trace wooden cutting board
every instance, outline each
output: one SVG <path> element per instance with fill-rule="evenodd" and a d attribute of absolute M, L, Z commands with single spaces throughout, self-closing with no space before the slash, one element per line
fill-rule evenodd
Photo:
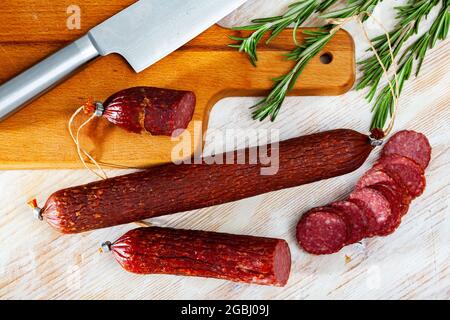
<path fill-rule="evenodd" d="M 261 47 L 258 68 L 252 67 L 246 56 L 226 46 L 230 43 L 229 35 L 242 35 L 242 33 L 214 26 L 197 38 L 140 74 L 136 74 L 120 56 L 113 55 L 96 60 L 68 80 L 0 124 L 0 169 L 32 169 L 77 168 L 82 167 L 67 129 L 68 122 L 74 111 L 90 97 L 103 101 L 112 94 L 123 89 L 135 86 L 149 86 L 194 91 L 197 96 L 197 105 L 193 121 L 188 129 L 193 139 L 193 151 L 203 146 L 202 135 L 194 134 L 195 123 L 206 131 L 210 109 L 222 98 L 241 96 L 265 96 L 274 84 L 271 79 L 288 72 L 294 63 L 284 60 L 283 54 L 292 49 L 292 32 L 286 31 L 268 47 Z M 0 19 L 3 23 L 0 33 L 0 84 L 82 35 L 94 26 L 134 2 L 126 0 L 104 1 L 84 0 L 76 2 L 81 10 L 81 30 L 68 30 L 66 23 L 68 17 L 67 8 L 71 5 L 70 1 L 60 1 L 56 4 L 41 0 L 3 0 L 0 10 Z M 83 133 L 83 143 L 90 153 L 106 167 L 126 167 L 141 168 L 172 161 L 172 149 L 177 142 L 168 137 L 155 137 L 148 134 L 138 135 L 128 133 L 111 125 L 106 120 L 100 119 L 91 123 Z M 329 44 L 306 68 L 291 95 L 339 95 L 349 91 L 355 79 L 355 57 L 353 40 L 347 32 L 341 30 Z M 327 65 L 321 58 L 324 54 L 333 58 Z M 300 42 L 303 35 L 298 32 Z"/>

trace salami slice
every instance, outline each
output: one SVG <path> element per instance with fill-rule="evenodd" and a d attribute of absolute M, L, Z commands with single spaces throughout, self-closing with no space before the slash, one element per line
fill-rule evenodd
<path fill-rule="evenodd" d="M 349 236 L 348 237 L 346 244 L 352 244 L 360 241 L 367 235 L 368 221 L 365 212 L 358 207 L 355 203 L 348 201 L 339 201 L 331 204 L 330 207 L 337 209 L 336 213 L 340 215 L 345 221 L 349 230 L 348 231 Z"/>
<path fill-rule="evenodd" d="M 373 169 L 380 169 L 384 171 L 390 175 L 396 182 L 404 187 L 413 198 L 420 196 L 425 190 L 426 182 L 423 169 L 417 164 L 413 161 L 408 158 L 402 156 L 396 155 L 390 155 L 382 157 L 375 165 Z"/>
<path fill-rule="evenodd" d="M 390 222 L 392 212 L 391 205 L 384 195 L 380 192 L 376 190 L 369 187 L 365 187 L 367 188 L 358 189 L 353 192 L 349 197 L 350 200 L 358 200 L 364 202 L 368 209 L 364 211 L 368 214 L 368 236 L 380 235 L 378 234 L 383 231 Z"/>
<path fill-rule="evenodd" d="M 383 155 L 390 155 L 394 154 L 406 157 L 412 160 L 418 164 L 423 168 L 421 169 L 426 169 L 430 162 L 432 149 L 429 141 L 426 136 L 420 133 L 413 131 L 405 130 L 397 133 L 388 141 L 383 150 Z"/>
<path fill-rule="evenodd" d="M 387 173 L 381 169 L 372 168 L 359 180 L 356 188 L 359 189 L 381 183 L 387 186 L 401 198 L 402 210 L 402 216 L 407 213 L 412 199 L 408 192 L 402 185 L 398 183 Z"/>
<path fill-rule="evenodd" d="M 407 190 L 396 182 L 388 183 L 390 182 L 383 182 L 382 184 L 387 187 L 393 192 L 395 193 L 400 200 L 401 208 L 400 206 L 401 212 L 401 216 L 403 216 L 408 212 L 410 204 L 412 200 L 412 198 L 409 194 Z"/>
<path fill-rule="evenodd" d="M 306 252 L 317 255 L 330 254 L 340 251 L 345 245 L 347 241 L 348 233 L 347 226 L 344 220 L 337 214 L 327 209 L 322 210 L 313 210 L 303 215 L 297 227 L 297 239 L 300 245 Z"/>
<path fill-rule="evenodd" d="M 327 206 L 323 206 L 310 209 L 307 213 L 308 214 L 310 214 L 316 212 L 329 212 L 335 214 L 339 216 L 343 219 L 346 224 L 347 228 L 346 227 L 347 232 L 347 236 L 346 234 L 347 240 L 350 235 L 350 231 L 351 231 L 346 220 L 345 216 L 343 212 L 337 208 L 333 207 L 329 205 L 325 205 Z"/>
<path fill-rule="evenodd" d="M 376 190 L 382 194 L 389 202 L 391 206 L 391 214 L 384 228 L 377 233 L 377 234 L 381 236 L 385 236 L 391 234 L 399 227 L 401 223 L 402 213 L 402 195 L 397 194 L 397 193 L 387 185 L 380 183 L 370 186 L 369 188 Z"/>
<path fill-rule="evenodd" d="M 365 237 L 372 237 L 376 235 L 374 231 L 378 229 L 378 224 L 372 211 L 369 207 L 365 202 L 355 198 L 351 199 L 346 200 L 353 203 L 360 209 L 360 210 L 365 217 L 367 221 L 367 225 L 365 235 Z"/>
<path fill-rule="evenodd" d="M 324 206 L 313 208 L 308 211 L 308 214 L 310 214 L 314 212 L 329 212 L 335 214 L 339 216 L 343 219 L 346 224 L 347 228 L 346 227 L 347 233 L 346 237 L 347 239 L 350 237 L 350 233 L 351 231 L 346 220 L 345 214 L 339 209 L 330 205 L 325 205 L 327 206 Z"/>
<path fill-rule="evenodd" d="M 395 180 L 391 177 L 384 171 L 380 169 L 376 169 L 372 168 L 364 174 L 358 182 L 356 186 L 357 189 L 361 189 L 365 187 L 373 185 L 379 183 L 395 183 Z"/>

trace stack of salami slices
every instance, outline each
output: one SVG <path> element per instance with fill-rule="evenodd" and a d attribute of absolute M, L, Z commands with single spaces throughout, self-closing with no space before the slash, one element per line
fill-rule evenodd
<path fill-rule="evenodd" d="M 394 232 L 400 225 L 403 217 L 408 211 L 411 201 L 423 193 L 426 185 L 424 172 L 430 162 L 431 154 L 431 147 L 429 141 L 423 134 L 412 131 L 401 131 L 394 135 L 384 147 L 381 158 L 374 165 L 358 182 L 355 189 L 346 200 L 332 203 L 330 205 L 313 209 L 303 215 L 297 227 L 297 238 L 301 247 L 307 252 L 313 254 L 330 254 L 340 251 L 343 247 L 360 241 L 365 238 L 377 236 L 385 236 Z"/>

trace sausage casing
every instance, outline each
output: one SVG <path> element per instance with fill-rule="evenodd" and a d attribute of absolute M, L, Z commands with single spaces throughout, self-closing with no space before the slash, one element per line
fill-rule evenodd
<path fill-rule="evenodd" d="M 301 137 L 281 142 L 279 146 L 279 169 L 275 175 L 261 175 L 261 169 L 265 167 L 259 160 L 257 164 L 185 164 L 181 165 L 169 164 L 130 174 L 58 191 L 51 196 L 42 210 L 42 216 L 55 228 L 63 233 L 76 233 L 123 224 L 155 217 L 222 204 L 282 189 L 289 188 L 350 173 L 360 167 L 365 161 L 373 148 L 367 136 L 351 130 L 340 129 Z M 272 152 L 269 144 L 267 152 Z"/>
<path fill-rule="evenodd" d="M 222 279 L 230 281 L 264 285 L 283 286 L 288 282 L 291 266 L 291 257 L 289 247 L 286 241 L 279 239 L 266 238 L 210 232 L 151 227 L 149 228 L 141 228 L 130 231 L 109 246 L 119 264 L 127 271 L 139 274 L 163 274 L 204 277 Z"/>

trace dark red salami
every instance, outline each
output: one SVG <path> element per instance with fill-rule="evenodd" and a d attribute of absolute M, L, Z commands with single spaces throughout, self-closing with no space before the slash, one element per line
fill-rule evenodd
<path fill-rule="evenodd" d="M 188 230 L 181 230 L 165 228 L 150 227 L 132 230 L 113 243 L 106 242 L 102 247 L 106 251 L 112 251 L 116 259 L 123 268 L 130 272 L 140 274 L 163 274 L 214 278 L 261 285 L 285 286 L 289 278 L 291 266 L 291 257 L 289 247 L 286 241 L 277 239 Z"/>
<path fill-rule="evenodd" d="M 395 180 L 391 177 L 384 171 L 380 169 L 376 169 L 372 168 L 363 175 L 358 182 L 356 186 L 356 189 L 360 189 L 365 187 L 379 183 L 395 183 Z"/>
<path fill-rule="evenodd" d="M 381 169 L 376 169 L 372 168 L 359 180 L 356 189 L 359 189 L 380 183 L 385 185 L 389 187 L 401 198 L 402 208 L 402 216 L 407 213 L 408 209 L 409 209 L 409 205 L 412 199 L 407 190 L 400 184 L 396 182 L 394 178 L 393 178 L 387 173 Z"/>
<path fill-rule="evenodd" d="M 426 136 L 420 133 L 413 131 L 405 130 L 397 133 L 391 138 L 385 146 L 382 153 L 384 156 L 393 154 L 403 156 L 408 158 L 420 165 L 422 169 L 426 169 L 429 164 L 431 157 L 432 149 L 430 144 Z"/>
<path fill-rule="evenodd" d="M 344 247 L 347 241 L 348 235 L 347 225 L 342 217 L 331 210 L 325 208 L 322 210 L 313 210 L 303 215 L 297 226 L 297 239 L 300 245 L 306 252 L 317 255 L 336 253 Z"/>
<path fill-rule="evenodd" d="M 384 171 L 388 173 L 396 182 L 404 187 L 413 198 L 420 196 L 425 190 L 426 182 L 423 169 L 417 164 L 413 161 L 408 158 L 401 156 L 395 155 L 383 156 L 375 165 L 374 169 L 378 170 L 379 169 Z"/>
<path fill-rule="evenodd" d="M 297 228 L 297 236 L 304 249 L 309 252 L 323 254 L 332 253 L 340 249 L 338 245 L 343 236 L 342 226 L 330 217 L 339 216 L 347 227 L 347 239 L 346 244 L 351 244 L 359 241 L 366 237 L 383 236 L 391 234 L 400 226 L 402 218 L 408 211 L 412 199 L 423 193 L 426 182 L 424 174 L 424 169 L 430 161 L 431 151 L 427 138 L 421 134 L 411 131 L 402 131 L 395 135 L 387 144 L 382 156 L 372 169 L 365 173 L 358 182 L 354 191 L 349 197 L 347 201 L 338 201 L 327 206 L 310 210 L 301 220 Z M 340 235 L 337 242 L 335 235 Z"/>
<path fill-rule="evenodd" d="M 380 183 L 369 186 L 369 188 L 376 190 L 379 192 L 389 201 L 391 210 L 391 214 L 384 228 L 376 233 L 380 236 L 385 236 L 390 234 L 394 232 L 399 226 L 401 222 L 402 215 L 402 195 L 397 193 L 387 185 Z"/>
<path fill-rule="evenodd" d="M 376 190 L 367 187 L 362 189 L 358 189 L 352 193 L 349 197 L 350 200 L 358 200 L 364 202 L 369 210 L 368 222 L 368 231 L 367 229 L 368 236 L 379 235 L 380 232 L 385 229 L 390 222 L 392 212 L 391 211 L 391 205 L 387 199 L 385 198 L 383 194 Z"/>
<path fill-rule="evenodd" d="M 137 133 L 148 132 L 156 136 L 162 135 L 167 136 L 172 136 L 178 129 L 181 134 L 182 129 L 186 129 L 192 119 L 194 113 L 196 102 L 196 97 L 193 92 L 164 89 L 149 87 L 137 87 L 124 90 L 117 93 L 108 98 L 104 103 L 99 102 L 86 104 L 85 109 L 88 111 L 97 113 L 112 123 L 130 132 Z"/>
<path fill-rule="evenodd" d="M 330 207 L 337 209 L 336 213 L 340 215 L 345 221 L 347 225 L 349 235 L 346 244 L 352 244 L 360 241 L 367 236 L 368 221 L 365 212 L 358 207 L 355 203 L 348 201 L 339 201 L 331 204 Z"/>
<path fill-rule="evenodd" d="M 367 222 L 367 226 L 365 234 L 365 237 L 372 237 L 376 235 L 374 231 L 379 227 L 374 215 L 372 211 L 369 207 L 365 202 L 358 199 L 348 199 L 347 201 L 354 203 L 360 210 L 365 217 Z"/>
<path fill-rule="evenodd" d="M 410 204 L 412 200 L 412 198 L 409 194 L 407 190 L 405 188 L 394 181 L 393 182 L 389 181 L 384 181 L 379 183 L 387 187 L 394 193 L 395 193 L 397 198 L 400 199 L 401 208 L 401 216 L 403 216 L 408 212 Z"/>
<path fill-rule="evenodd" d="M 49 198 L 39 216 L 47 221 L 61 233 L 78 233 L 132 222 L 226 203 L 282 189 L 289 188 L 349 173 L 360 167 L 365 161 L 373 148 L 368 137 L 351 130 L 333 130 L 280 142 L 277 147 L 278 157 L 271 163 L 267 164 L 267 158 L 257 158 L 255 163 L 237 164 L 218 164 L 206 159 L 200 164 L 167 164 L 131 174 L 58 191 Z M 248 159 L 250 154 L 259 154 L 258 149 L 247 149 L 240 152 Z M 228 159 L 229 155 L 216 155 L 216 159 Z M 272 155 L 272 145 L 267 145 L 267 153 Z M 237 158 L 234 152 L 230 158 Z"/>

